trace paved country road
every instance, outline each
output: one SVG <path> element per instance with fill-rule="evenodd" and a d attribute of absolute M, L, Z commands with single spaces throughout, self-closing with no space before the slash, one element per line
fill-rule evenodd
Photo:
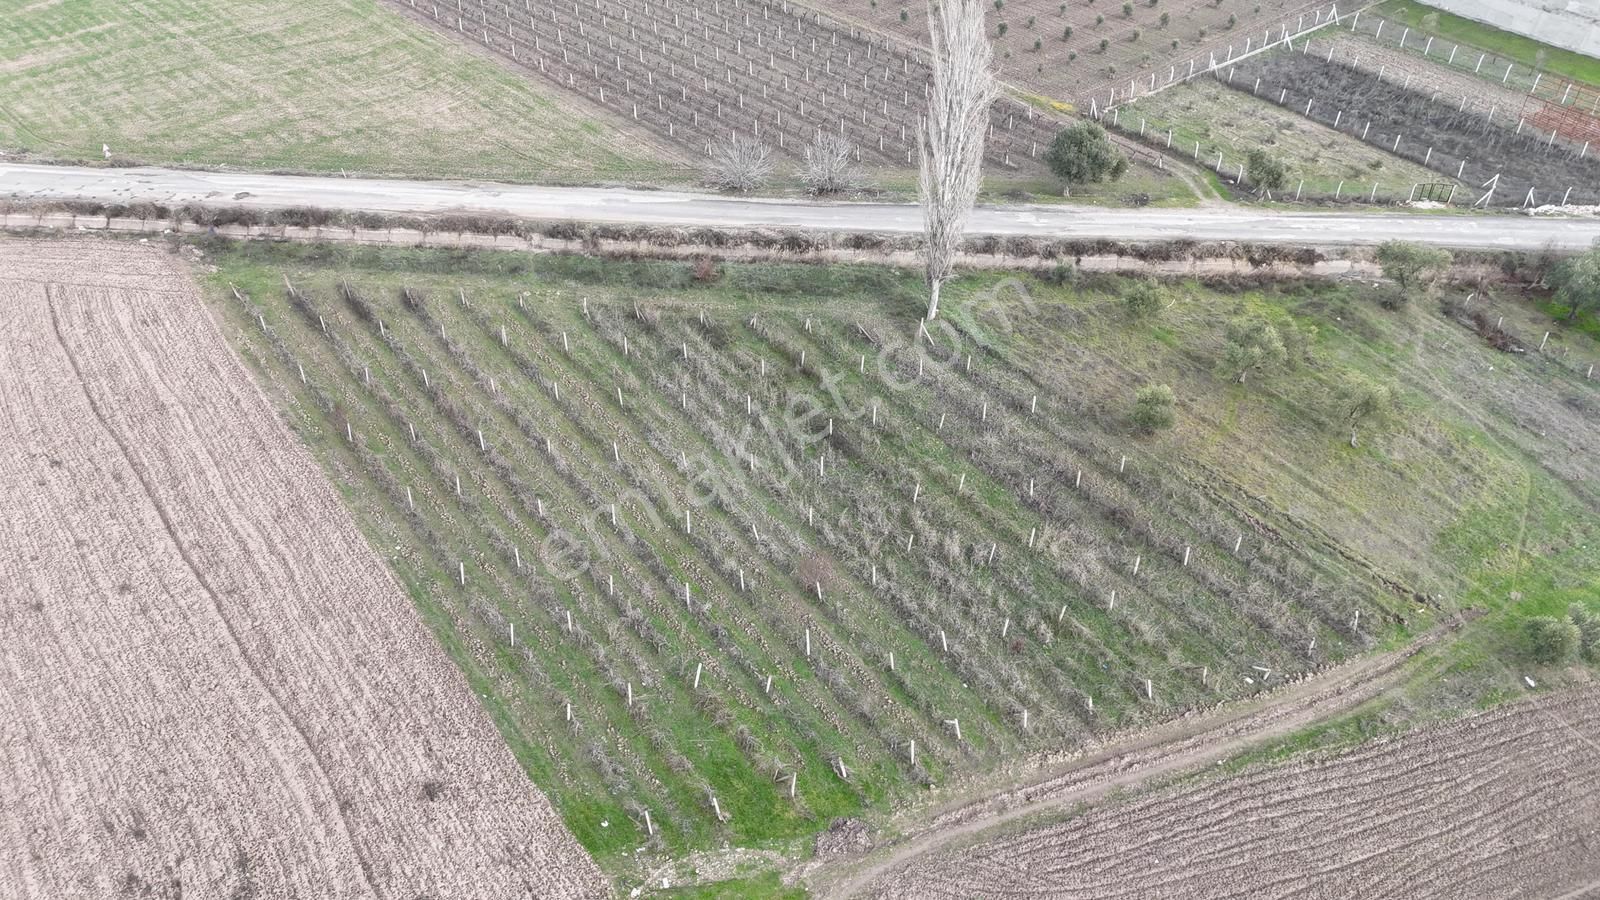
<path fill-rule="evenodd" d="M 0 197 L 43 200 L 86 200 L 113 203 L 153 202 L 172 205 L 196 202 L 268 209 L 298 206 L 411 214 L 460 213 L 506 214 L 522 218 L 655 225 L 789 228 L 913 233 L 921 229 L 921 213 L 916 205 L 745 198 L 665 191 L 227 173 L 144 168 L 118 169 L 0 163 Z M 1600 220 L 1509 215 L 1478 216 L 1369 213 L 1260 211 L 1244 208 L 1158 209 L 1103 209 L 1083 206 L 1019 204 L 981 207 L 972 214 L 970 233 L 1062 238 L 1156 241 L 1179 239 L 1320 245 L 1367 245 L 1398 239 L 1452 247 L 1507 250 L 1580 249 L 1600 237 Z"/>

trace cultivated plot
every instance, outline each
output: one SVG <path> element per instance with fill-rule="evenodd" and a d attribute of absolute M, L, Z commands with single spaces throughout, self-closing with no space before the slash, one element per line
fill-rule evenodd
<path fill-rule="evenodd" d="M 131 896 L 502 897 L 604 896 L 608 885 L 507 750 L 464 681 L 342 506 L 339 497 L 228 348 L 185 274 L 170 257 L 133 244 L 5 242 L 0 250 L 0 490 L 9 498 L 0 515 L 0 765 L 0 884 L 11 898 Z"/>
<path fill-rule="evenodd" d="M 504 730 L 589 848 L 600 855 L 756 843 L 807 836 L 835 817 L 880 807 L 1033 749 L 1079 745 L 1110 729 L 1163 719 L 1359 653 L 1428 618 L 1363 565 L 1347 559 L 1301 527 L 1212 490 L 1213 481 L 1148 454 L 1088 393 L 1016 358 L 1019 343 L 1056 343 L 1077 313 L 1052 302 L 1009 335 L 995 331 L 1005 300 L 963 302 L 951 325 L 921 339 L 896 308 L 907 280 L 886 270 L 731 266 L 694 275 L 689 264 L 477 256 L 451 275 L 429 271 L 439 259 L 417 253 L 396 272 L 292 265 L 288 291 L 281 270 L 230 261 L 222 306 L 381 546 L 397 546 L 396 570 L 433 609 L 462 666 L 493 687 Z M 501 265 L 525 274 L 485 277 L 474 269 Z"/>
<path fill-rule="evenodd" d="M 1062 822 L 919 860 L 874 883 L 873 896 L 916 898 L 994 896 L 1070 898 L 1366 896 L 1393 897 L 1585 896 L 1600 883 L 1600 861 L 1590 847 L 1600 832 L 1600 693 L 1592 687 L 1541 698 L 1326 760 L 1259 769 L 1237 778 L 1178 787 Z"/>

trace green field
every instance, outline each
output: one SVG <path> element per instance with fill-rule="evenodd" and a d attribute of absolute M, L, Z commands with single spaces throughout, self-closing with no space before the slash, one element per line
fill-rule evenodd
<path fill-rule="evenodd" d="M 1485 50 L 1532 67 L 1600 87 L 1600 61 L 1585 55 L 1558 48 L 1437 9 L 1405 0 L 1390 0 L 1377 8 L 1378 14 L 1402 23 L 1414 29 Z"/>
<path fill-rule="evenodd" d="M 880 268 L 625 262 L 515 254 L 215 243 L 207 291 L 252 363 L 465 672 L 532 778 L 551 796 L 582 843 L 628 887 L 645 859 L 731 845 L 805 855 L 810 837 L 836 816 L 878 816 L 933 785 L 1262 689 L 1259 665 L 1280 678 L 1402 640 L 1465 607 L 1488 613 L 1428 671 L 1450 674 L 1450 699 L 1418 689 L 1419 702 L 1480 704 L 1517 687 L 1518 621 L 1600 588 L 1595 460 L 1571 451 L 1592 437 L 1597 382 L 1581 380 L 1596 347 L 1585 334 L 1558 334 L 1545 354 L 1500 354 L 1426 301 L 1388 312 L 1361 285 L 1312 283 L 1224 290 L 1174 283 L 1153 320 L 1128 319 L 1123 278 L 1072 276 L 1055 283 L 998 273 L 965 276 L 948 289 L 948 314 L 919 341 L 920 290 L 913 275 Z M 1237 382 L 1217 368 L 1223 322 L 1260 316 L 1289 336 L 1294 365 Z M 1325 397 L 1349 371 L 1392 383 L 1400 399 L 1392 417 L 1364 425 L 1356 448 Z M 1177 389 L 1177 426 L 1150 437 L 1129 426 L 1133 390 L 1151 381 Z M 1528 303 L 1495 301 L 1510 330 L 1536 338 L 1550 321 Z"/>
<path fill-rule="evenodd" d="M 1167 129 L 1172 129 L 1172 152 L 1192 158 L 1196 141 L 1199 145 L 1197 165 L 1214 166 L 1219 151 L 1223 154 L 1225 174 L 1230 178 L 1249 152 L 1259 148 L 1288 167 L 1288 187 L 1276 199 L 1292 198 L 1299 181 L 1304 179 L 1304 198 L 1368 197 L 1374 182 L 1379 183 L 1378 198 L 1406 198 L 1413 184 L 1446 182 L 1452 179 L 1364 143 L 1352 135 L 1331 128 L 1266 101 L 1207 79 L 1201 79 L 1135 101 L 1120 110 L 1119 127 L 1136 135 L 1143 119 L 1147 136 L 1155 135 L 1158 144 L 1164 143 Z"/>
<path fill-rule="evenodd" d="M 70 160 L 101 159 L 103 143 L 115 158 L 150 163 L 400 176 L 540 181 L 653 178 L 672 168 L 670 161 L 652 155 L 650 144 L 582 111 L 507 68 L 368 0 L 304 0 L 292 3 L 239 3 L 220 0 L 147 0 L 133 4 L 94 0 L 21 0 L 0 29 L 0 150 L 26 149 L 43 157 Z"/>

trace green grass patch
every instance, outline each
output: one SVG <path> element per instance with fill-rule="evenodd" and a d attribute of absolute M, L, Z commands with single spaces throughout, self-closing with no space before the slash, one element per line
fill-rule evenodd
<path fill-rule="evenodd" d="M 726 880 L 707 884 L 667 889 L 653 892 L 646 896 L 668 900 L 803 900 L 810 895 L 802 886 L 783 886 L 778 873 L 771 872 L 760 875 Z"/>
<path fill-rule="evenodd" d="M 0 46 L 0 145 L 65 160 L 100 160 L 104 143 L 116 158 L 151 163 L 396 176 L 548 181 L 659 177 L 675 168 L 641 142 L 524 77 L 370 0 L 310 0 L 287 4 L 162 0 L 130 4 L 63 0 L 28 4 L 8 12 Z"/>
<path fill-rule="evenodd" d="M 1592 85 L 1600 85 L 1600 60 L 1578 53 L 1555 47 L 1438 9 L 1405 0 L 1391 0 L 1378 6 L 1377 13 L 1412 28 L 1485 50 L 1526 65 Z"/>

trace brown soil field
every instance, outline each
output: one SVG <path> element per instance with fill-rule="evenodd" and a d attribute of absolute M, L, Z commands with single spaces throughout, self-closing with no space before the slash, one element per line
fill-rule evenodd
<path fill-rule="evenodd" d="M 527 777 L 380 557 L 366 544 L 336 492 L 230 350 L 177 257 L 134 243 L 0 241 L 0 530 L 0 895 L 9 898 L 136 897 L 605 897 L 609 884 Z"/>
<path fill-rule="evenodd" d="M 1343 755 L 1256 768 L 1234 778 L 1184 783 L 1069 819 L 918 860 L 875 882 L 876 897 L 1025 896 L 1067 898 L 1166 897 L 1575 897 L 1600 888 L 1600 857 L 1593 849 L 1600 836 L 1600 690 L 1592 687 L 1546 695 L 1496 711 L 1365 746 Z"/>
<path fill-rule="evenodd" d="M 1120 97 L 1132 77 L 1142 84 L 1153 74 L 1164 84 L 1173 66 L 1182 78 L 1192 59 L 1203 70 L 1213 53 L 1219 60 L 1250 45 L 1259 46 L 1264 38 L 1279 39 L 1285 27 L 1291 34 L 1310 26 L 1332 6 L 1322 0 L 1131 0 L 1128 12 L 1118 0 L 1070 0 L 1004 0 L 985 9 L 988 31 L 994 43 L 997 65 L 1004 80 L 1054 99 L 1075 103 L 1087 110 L 1091 96 L 1104 105 L 1108 92 L 1115 87 Z M 909 1 L 814 0 L 810 4 L 844 20 L 875 29 L 921 47 L 928 43 L 925 6 Z"/>

